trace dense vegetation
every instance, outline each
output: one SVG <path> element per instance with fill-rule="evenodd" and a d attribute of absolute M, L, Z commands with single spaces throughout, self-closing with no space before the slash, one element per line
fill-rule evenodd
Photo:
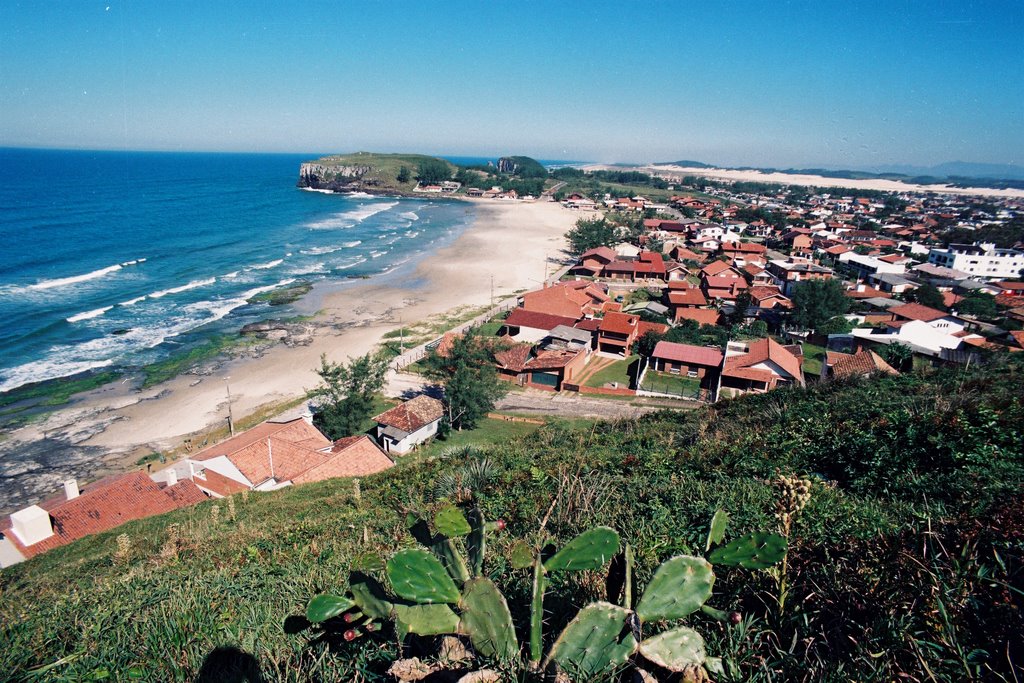
<path fill-rule="evenodd" d="M 525 537 L 536 544 L 541 519 L 552 539 L 563 541 L 596 523 L 614 527 L 635 548 L 638 587 L 645 587 L 658 563 L 677 553 L 701 554 L 710 516 L 719 506 L 731 514 L 734 533 L 776 527 L 777 492 L 769 482 L 779 474 L 809 474 L 814 482 L 809 503 L 791 531 L 787 599 L 780 610 L 777 581 L 766 571 L 721 570 L 710 604 L 743 614 L 735 625 L 698 614 L 688 618 L 706 637 L 708 652 L 724 658 L 727 673 L 716 680 L 1014 680 L 1012 669 L 1024 662 L 1022 591 L 1024 587 L 1024 441 L 1023 360 L 1011 359 L 987 367 L 818 385 L 728 401 L 687 413 L 663 412 L 637 420 L 570 429 L 554 424 L 489 452 L 492 484 L 478 495 L 487 519 L 505 518 L 509 533 L 494 538 L 485 569 L 514 606 L 528 604 L 530 577 L 510 564 L 511 539 Z M 124 526 L 0 573 L 0 680 L 242 680 L 241 674 L 260 674 L 264 680 L 377 680 L 398 652 L 387 632 L 346 643 L 334 633 L 310 630 L 300 615 L 312 594 L 342 588 L 354 555 L 367 551 L 386 553 L 408 543 L 406 512 L 429 514 L 440 507 L 437 485 L 480 455 L 458 450 L 438 459 L 392 470 L 360 482 L 339 480 L 219 501 Z M 576 606 L 604 596 L 603 574 L 583 572 L 560 578 L 549 587 L 548 633 L 558 633 Z"/>

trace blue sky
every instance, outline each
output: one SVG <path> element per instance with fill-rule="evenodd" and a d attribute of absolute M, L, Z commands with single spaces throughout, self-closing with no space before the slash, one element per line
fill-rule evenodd
<path fill-rule="evenodd" d="M 522 153 L 537 157 L 613 161 L 701 160 L 732 165 L 847 166 L 899 163 L 928 165 L 953 160 L 1024 164 L 1024 2 L 727 2 L 303 3 L 86 0 L 35 2 L 0 2 L 0 146 L 122 149 L 326 152 L 368 150 L 466 154 Z"/>

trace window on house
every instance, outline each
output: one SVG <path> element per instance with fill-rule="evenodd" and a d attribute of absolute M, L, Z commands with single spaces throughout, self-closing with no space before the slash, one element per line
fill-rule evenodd
<path fill-rule="evenodd" d="M 687 373 L 688 377 L 693 378 L 699 377 L 698 376 L 698 371 L 694 369 L 689 369 Z"/>
<path fill-rule="evenodd" d="M 676 375 L 680 374 L 680 368 L 677 366 L 670 366 L 669 370 L 670 374 L 676 374 Z"/>

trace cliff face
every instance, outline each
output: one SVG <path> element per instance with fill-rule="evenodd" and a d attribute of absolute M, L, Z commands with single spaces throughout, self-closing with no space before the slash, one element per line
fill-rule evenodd
<path fill-rule="evenodd" d="M 344 190 L 353 185 L 359 185 L 366 174 L 371 171 L 371 167 L 364 165 L 334 165 L 309 162 L 301 164 L 300 169 L 299 187 L 308 187 L 316 189 Z"/>

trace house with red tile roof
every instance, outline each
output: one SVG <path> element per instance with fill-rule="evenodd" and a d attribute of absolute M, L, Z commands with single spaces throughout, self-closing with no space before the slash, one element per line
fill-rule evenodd
<path fill-rule="evenodd" d="M 602 246 L 587 251 L 580 255 L 577 264 L 568 272 L 591 276 L 595 276 L 599 275 L 605 266 L 616 259 L 617 255 L 614 250 L 609 247 Z"/>
<path fill-rule="evenodd" d="M 601 305 L 609 299 L 604 285 L 583 280 L 560 282 L 522 295 L 522 309 L 570 318 L 577 320 L 600 310 Z"/>
<path fill-rule="evenodd" d="M 372 418 L 377 424 L 376 434 L 384 452 L 402 455 L 409 452 L 417 445 L 430 439 L 437 433 L 440 422 L 444 415 L 444 406 L 440 400 L 421 394 Z"/>
<path fill-rule="evenodd" d="M 724 358 L 724 352 L 716 347 L 705 347 L 661 341 L 656 346 L 650 358 L 650 364 L 645 370 L 684 376 L 700 380 L 700 387 L 712 393 L 712 401 L 719 381 L 719 376 Z"/>
<path fill-rule="evenodd" d="M 353 449 L 342 448 L 322 434 L 305 417 L 286 420 L 265 422 L 220 443 L 207 447 L 154 476 L 159 477 L 190 480 L 204 492 L 214 497 L 223 497 L 245 490 L 266 491 L 336 476 L 356 476 L 329 474 L 333 472 L 354 471 L 361 476 L 371 473 L 365 466 L 367 461 L 364 444 L 348 443 Z M 374 459 L 374 471 L 380 471 L 394 465 L 388 457 Z M 355 457 L 356 463 L 347 462 Z"/>
<path fill-rule="evenodd" d="M 745 279 L 743 273 L 737 268 L 733 266 L 728 262 L 720 260 L 716 260 L 708 264 L 699 271 L 698 276 L 703 279 L 710 277 L 737 279 Z"/>
<path fill-rule="evenodd" d="M 675 322 L 680 323 L 686 320 L 692 320 L 699 325 L 707 325 L 714 326 L 718 325 L 721 318 L 720 312 L 716 309 L 696 308 L 684 308 L 676 310 Z"/>
<path fill-rule="evenodd" d="M 740 293 L 750 288 L 745 278 L 719 277 L 704 277 L 701 281 L 701 288 L 708 300 L 713 300 L 734 301 Z"/>
<path fill-rule="evenodd" d="M 826 353 L 826 362 L 823 366 L 823 375 L 829 377 L 840 379 L 858 376 L 869 376 L 875 374 L 886 374 L 895 375 L 899 373 L 875 352 L 870 350 L 862 350 L 854 354 L 845 354 L 830 352 Z"/>
<path fill-rule="evenodd" d="M 527 342 L 536 342 L 542 339 L 554 328 L 560 325 L 572 326 L 583 316 L 569 317 L 519 308 L 513 308 L 499 330 L 499 335 L 510 337 L 516 341 Z"/>
<path fill-rule="evenodd" d="M 597 328 L 597 351 L 624 356 L 629 355 L 629 350 L 638 336 L 639 316 L 616 312 L 608 312 L 599 322 Z"/>
<path fill-rule="evenodd" d="M 751 392 L 764 392 L 786 385 L 805 386 L 800 359 L 772 338 L 765 338 L 750 342 L 728 342 L 722 372 L 721 390 L 733 395 Z"/>
<path fill-rule="evenodd" d="M 887 309 L 894 322 L 921 321 L 946 334 L 954 334 L 964 331 L 966 325 L 962 320 L 946 312 L 916 303 L 907 303 Z"/>
<path fill-rule="evenodd" d="M 127 474 L 109 477 L 85 486 L 80 490 L 75 479 L 65 482 L 65 494 L 37 505 L 32 505 L 13 513 L 0 523 L 0 567 L 6 567 L 81 538 L 112 529 L 126 522 L 168 512 L 207 500 L 206 496 L 190 481 L 158 483 L 144 472 L 138 471 Z"/>
<path fill-rule="evenodd" d="M 508 348 L 495 352 L 494 356 L 500 378 L 524 386 L 551 391 L 560 391 L 564 382 L 571 382 L 582 370 L 588 361 L 589 349 L 569 348 L 544 348 L 527 344 L 516 344 Z"/>
<path fill-rule="evenodd" d="M 783 295 L 777 286 L 757 286 L 751 287 L 748 291 L 751 297 L 752 305 L 765 309 L 772 309 L 777 308 L 789 310 L 793 308 L 791 300 Z"/>

